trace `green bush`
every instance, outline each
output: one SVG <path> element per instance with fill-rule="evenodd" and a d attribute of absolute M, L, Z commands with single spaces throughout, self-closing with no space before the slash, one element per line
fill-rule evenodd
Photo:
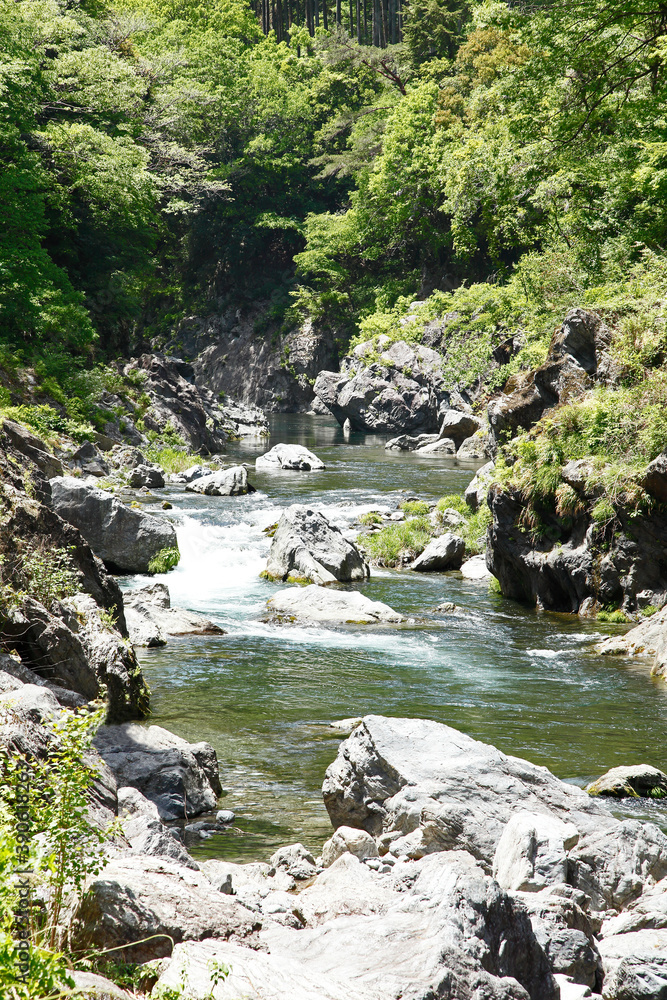
<path fill-rule="evenodd" d="M 372 511 L 362 514 L 359 518 L 359 523 L 363 525 L 377 525 L 382 524 L 383 520 L 382 516 L 376 512 Z"/>
<path fill-rule="evenodd" d="M 410 558 L 414 558 L 422 552 L 432 537 L 432 528 L 428 518 L 423 516 L 409 519 L 403 522 L 393 523 L 364 539 L 364 546 L 372 559 L 386 566 L 393 566 L 397 565 L 402 554 L 407 554 Z"/>
<path fill-rule="evenodd" d="M 160 550 L 150 561 L 148 567 L 148 573 L 152 575 L 166 573 L 177 566 L 180 560 L 180 553 L 178 548 L 173 547 Z"/>
<path fill-rule="evenodd" d="M 406 501 L 400 504 L 400 508 L 407 516 L 423 516 L 429 514 L 429 504 L 423 501 Z"/>
<path fill-rule="evenodd" d="M 619 609 L 614 610 L 602 610 L 597 613 L 597 621 L 602 623 L 619 624 L 627 624 L 630 620 L 626 614 Z"/>

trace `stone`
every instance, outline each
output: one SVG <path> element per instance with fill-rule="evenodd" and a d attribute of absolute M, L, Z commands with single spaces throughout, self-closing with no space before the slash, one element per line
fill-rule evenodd
<path fill-rule="evenodd" d="M 457 461 L 467 461 L 471 462 L 483 459 L 489 457 L 489 450 L 486 442 L 484 438 L 481 434 L 477 433 L 463 440 L 457 451 L 456 455 Z"/>
<path fill-rule="evenodd" d="M 413 451 L 425 445 L 430 444 L 438 440 L 438 433 L 433 434 L 423 434 L 415 436 L 406 434 L 400 435 L 387 441 L 385 445 L 385 450 L 394 451 Z"/>
<path fill-rule="evenodd" d="M 660 770 L 648 765 L 636 765 L 614 767 L 586 787 L 588 794 L 619 798 L 634 797 L 649 797 L 658 798 L 667 797 L 667 774 Z"/>
<path fill-rule="evenodd" d="M 280 847 L 270 858 L 271 865 L 277 869 L 281 869 L 294 879 L 301 880 L 310 878 L 318 872 L 312 854 L 300 843 Z"/>
<path fill-rule="evenodd" d="M 343 826 L 338 828 L 332 837 L 324 843 L 322 850 L 322 863 L 324 867 L 329 867 L 340 857 L 347 852 L 361 860 L 372 858 L 377 858 L 379 854 L 375 840 L 365 831 Z"/>
<path fill-rule="evenodd" d="M 464 579 L 487 582 L 492 579 L 492 575 L 487 568 L 485 555 L 480 554 L 472 557 L 465 561 L 461 566 L 461 572 Z"/>
<path fill-rule="evenodd" d="M 74 950 L 100 950 L 135 943 L 133 947 L 122 948 L 125 961 L 144 962 L 170 954 L 173 943 L 207 938 L 236 939 L 251 943 L 261 923 L 232 897 L 216 891 L 203 874 L 168 860 L 140 855 L 129 855 L 112 861 L 98 874 L 88 878 L 84 892 L 71 912 L 70 941 Z"/>
<path fill-rule="evenodd" d="M 667 669 L 667 604 L 661 610 L 640 623 L 629 631 L 623 636 L 615 636 L 604 641 L 595 647 L 597 652 L 604 655 L 615 655 L 638 656 L 650 658 L 652 662 L 652 673 L 658 676 L 664 676 Z"/>
<path fill-rule="evenodd" d="M 142 464 L 133 468 L 129 475 L 129 487 L 136 488 L 145 487 L 152 489 L 162 488 L 166 485 L 162 470 L 158 466 Z"/>
<path fill-rule="evenodd" d="M 566 882 L 568 874 L 568 852 L 579 841 L 579 833 L 574 825 L 548 815 L 532 813 L 522 810 L 514 814 L 506 825 L 496 847 L 493 863 L 493 875 L 503 889 L 525 892 L 538 892 L 547 885 Z"/>
<path fill-rule="evenodd" d="M 74 981 L 74 995 L 81 1000 L 132 1000 L 133 995 L 118 986 L 108 979 L 95 973 L 76 970 L 70 970 L 69 974 Z"/>
<path fill-rule="evenodd" d="M 150 647 L 164 646 L 167 642 L 167 637 L 187 634 L 208 635 L 225 635 L 225 631 L 209 618 L 196 612 L 170 607 L 170 598 L 167 586 L 163 584 L 154 584 L 125 593 L 125 611 L 130 640 L 135 645 Z"/>
<path fill-rule="evenodd" d="M 438 851 L 462 848 L 491 865 L 498 842 L 513 813 L 521 809 L 573 823 L 582 835 L 591 831 L 609 831 L 610 844 L 619 825 L 605 806 L 576 787 L 560 781 L 546 769 L 506 754 L 444 725 L 426 720 L 389 718 L 370 715 L 340 746 L 337 758 L 327 769 L 323 785 L 324 802 L 335 828 L 345 825 L 363 829 L 376 838 L 381 853 L 418 857 Z"/>
<path fill-rule="evenodd" d="M 292 577 L 321 584 L 336 582 L 361 582 L 371 574 L 355 544 L 347 539 L 337 527 L 329 522 L 323 514 L 301 505 L 293 505 L 283 512 L 272 540 L 265 573 L 271 578 L 284 581 Z"/>
<path fill-rule="evenodd" d="M 667 878 L 663 878 L 653 885 L 646 887 L 639 897 L 619 913 L 612 911 L 612 915 L 605 918 L 601 926 L 600 934 L 602 938 L 648 929 L 652 930 L 667 929 Z"/>
<path fill-rule="evenodd" d="M 454 508 L 446 508 L 441 511 L 437 509 L 432 510 L 429 516 L 432 524 L 434 528 L 441 527 L 439 528 L 459 529 L 466 525 L 466 518 L 458 511 Z"/>
<path fill-rule="evenodd" d="M 463 442 L 483 428 L 483 421 L 479 418 L 467 413 L 453 409 L 445 411 L 439 430 L 439 438 L 444 439 L 452 439 L 457 449 L 462 446 Z"/>
<path fill-rule="evenodd" d="M 235 813 L 231 810 L 219 810 L 216 815 L 216 821 L 224 825 L 228 825 L 234 822 L 236 817 Z"/>
<path fill-rule="evenodd" d="M 395 878 L 376 874 L 350 855 L 341 858 L 301 895 L 306 926 L 299 929 L 266 921 L 258 936 L 262 950 L 253 951 L 226 942 L 194 942 L 176 947 L 171 964 L 159 980 L 158 989 L 182 984 L 188 994 L 202 999 L 211 988 L 211 966 L 221 961 L 231 969 L 219 997 L 262 996 L 266 1000 L 378 1000 L 393 997 L 427 1000 L 436 997 L 476 1000 L 557 1000 L 557 988 L 546 959 L 535 938 L 529 918 L 521 904 L 516 904 L 462 852 L 448 852 L 411 864 Z"/>
<path fill-rule="evenodd" d="M 465 543 L 461 537 L 448 532 L 429 543 L 421 554 L 410 564 L 410 569 L 419 572 L 437 572 L 461 568 L 465 551 Z"/>
<path fill-rule="evenodd" d="M 50 717 L 57 718 L 60 714 L 60 706 L 54 694 L 47 687 L 30 684 L 19 684 L 17 688 L 0 693 L 0 713 L 10 711 L 19 714 L 29 720 L 39 723 Z"/>
<path fill-rule="evenodd" d="M 187 491 L 210 496 L 235 496 L 244 495 L 255 492 L 255 488 L 248 482 L 247 471 L 244 466 L 239 465 L 192 480 L 186 486 Z"/>
<path fill-rule="evenodd" d="M 488 490 L 488 485 L 492 477 L 495 467 L 494 462 L 489 462 L 478 470 L 465 491 L 464 498 L 466 502 L 473 512 L 476 512 L 486 501 Z"/>
<path fill-rule="evenodd" d="M 273 470 L 278 469 L 294 471 L 320 471 L 326 468 L 325 464 L 315 455 L 303 446 L 295 444 L 277 444 L 270 451 L 256 459 L 255 466 L 257 470 Z"/>
<path fill-rule="evenodd" d="M 4 418 L 2 422 L 2 429 L 13 447 L 37 466 L 37 467 L 47 479 L 64 474 L 61 461 L 48 452 L 46 445 L 42 440 L 24 426 L 14 421 Z"/>
<path fill-rule="evenodd" d="M 71 477 L 51 479 L 52 505 L 57 514 L 78 529 L 94 551 L 111 571 L 123 573 L 148 573 L 150 561 L 164 549 L 177 548 L 176 532 L 172 524 L 163 518 L 128 507 L 115 497 L 95 487 L 88 486 Z"/>
<path fill-rule="evenodd" d="M 183 484 L 188 484 L 211 474 L 212 471 L 210 467 L 199 464 L 195 464 L 182 472 L 174 474 L 170 477 L 172 482 Z"/>
<path fill-rule="evenodd" d="M 111 464 L 119 468 L 125 468 L 132 469 L 138 466 L 146 465 L 146 460 L 143 454 L 138 448 L 127 445 L 116 444 L 112 448 L 111 453 L 108 457 Z"/>
<path fill-rule="evenodd" d="M 667 875 L 667 836 L 653 824 L 629 820 L 615 823 L 615 827 L 586 833 L 569 855 L 568 868 L 568 881 L 590 898 L 592 909 L 600 911 L 611 909 L 619 910 L 638 898 L 647 886 L 659 881 Z"/>
<path fill-rule="evenodd" d="M 115 776 L 118 785 L 135 787 L 156 805 L 162 820 L 171 820 L 194 816 L 214 809 L 221 791 L 216 754 L 213 748 L 205 742 L 192 744 L 158 726 L 143 727 L 135 724 L 102 727 L 95 736 L 94 745 Z"/>
<path fill-rule="evenodd" d="M 122 822 L 123 834 L 130 843 L 133 853 L 166 858 L 193 870 L 199 870 L 199 866 L 189 854 L 183 845 L 161 821 L 157 806 L 133 787 L 123 787 L 118 789 L 118 815 Z"/>
<path fill-rule="evenodd" d="M 348 624 L 396 624 L 406 621 L 405 617 L 398 613 L 382 602 L 373 601 L 356 591 L 333 591 L 313 584 L 306 587 L 296 587 L 283 590 L 268 600 L 269 609 L 281 616 L 309 621 L 315 621 Z"/>
<path fill-rule="evenodd" d="M 109 474 L 109 468 L 102 455 L 92 442 L 86 441 L 71 455 L 73 463 L 87 475 L 99 478 Z"/>
<path fill-rule="evenodd" d="M 644 930 L 601 939 L 599 946 L 605 971 L 605 979 L 603 993 L 605 1000 L 663 1000 L 667 995 L 667 930 Z"/>
<path fill-rule="evenodd" d="M 545 953 L 554 976 L 567 976 L 571 982 L 599 991 L 603 976 L 602 963 L 591 919 L 586 911 L 587 901 L 585 896 L 565 884 L 556 884 L 537 892 L 513 894 L 513 898 L 521 902 L 528 912 L 535 937 Z"/>
<path fill-rule="evenodd" d="M 438 438 L 437 440 L 419 447 L 416 453 L 420 455 L 427 455 L 436 454 L 446 456 L 455 456 L 457 451 L 456 445 L 453 439 L 449 438 Z"/>
<path fill-rule="evenodd" d="M 667 453 L 663 452 L 652 461 L 648 466 L 642 484 L 645 490 L 661 502 L 667 501 Z"/>

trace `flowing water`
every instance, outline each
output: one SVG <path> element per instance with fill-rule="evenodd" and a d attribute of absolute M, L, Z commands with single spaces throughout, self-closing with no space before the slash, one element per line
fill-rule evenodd
<path fill-rule="evenodd" d="M 560 777 L 580 784 L 615 765 L 642 762 L 665 768 L 664 738 L 667 727 L 667 685 L 651 680 L 645 663 L 597 657 L 590 650 L 602 627 L 571 616 L 539 613 L 489 592 L 487 584 L 464 581 L 459 573 L 433 574 L 375 570 L 362 592 L 417 620 L 414 624 L 397 627 L 275 625 L 264 622 L 267 599 L 281 586 L 260 579 L 271 541 L 264 532 L 292 502 L 309 503 L 347 531 L 364 510 L 391 507 L 412 494 L 426 500 L 464 490 L 475 470 L 447 459 L 385 452 L 383 437 L 354 434 L 346 441 L 339 426 L 326 417 L 274 416 L 270 441 L 230 445 L 229 459 L 250 462 L 278 441 L 302 443 L 321 456 L 328 469 L 319 473 L 249 473 L 257 492 L 246 497 L 211 498 L 170 490 L 182 559 L 177 569 L 161 579 L 169 585 L 173 604 L 204 612 L 227 630 L 225 637 L 176 637 L 163 649 L 141 651 L 142 668 L 152 690 L 153 722 L 191 741 L 207 740 L 216 748 L 225 795 L 223 805 L 238 814 L 234 828 L 203 843 L 194 853 L 241 861 L 266 859 L 278 845 L 301 840 L 317 852 L 331 830 L 320 792 L 325 768 L 335 758 L 341 735 L 330 728 L 331 721 L 370 713 L 435 719 L 553 770 Z M 666 825 L 667 813 L 663 804 L 644 802 L 624 808 Z M 447 615 L 432 610 L 443 601 L 454 601 L 460 610 Z M 135 576 L 123 585 L 140 586 L 147 580 Z"/>

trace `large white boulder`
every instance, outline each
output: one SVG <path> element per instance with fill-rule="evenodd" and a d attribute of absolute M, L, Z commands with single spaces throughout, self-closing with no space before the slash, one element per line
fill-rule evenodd
<path fill-rule="evenodd" d="M 404 617 L 382 602 L 371 600 L 357 591 L 342 591 L 326 589 L 314 584 L 307 587 L 296 587 L 282 590 L 269 599 L 268 608 L 282 616 L 301 620 L 353 624 L 395 624 L 405 621 Z"/>
<path fill-rule="evenodd" d="M 378 857 L 378 850 L 374 838 L 365 831 L 349 827 L 342 826 L 337 829 L 332 838 L 326 841 L 322 849 L 322 864 L 326 867 L 331 866 L 338 858 L 347 853 L 353 855 L 360 860 Z"/>
<path fill-rule="evenodd" d="M 269 471 L 277 469 L 295 471 L 319 471 L 326 468 L 325 464 L 313 453 L 303 446 L 296 444 L 285 444 L 279 443 L 264 455 L 257 457 L 255 464 L 256 470 Z"/>
<path fill-rule="evenodd" d="M 237 496 L 255 492 L 255 488 L 248 482 L 247 471 L 244 466 L 239 465 L 191 480 L 186 486 L 186 491 L 197 493 L 209 496 Z"/>
<path fill-rule="evenodd" d="M 522 810 L 513 815 L 505 827 L 496 848 L 493 863 L 493 874 L 503 889 L 538 892 L 549 884 L 566 882 L 568 874 L 568 852 L 579 841 L 579 832 L 573 824 L 566 823 L 554 816 L 533 813 Z"/>

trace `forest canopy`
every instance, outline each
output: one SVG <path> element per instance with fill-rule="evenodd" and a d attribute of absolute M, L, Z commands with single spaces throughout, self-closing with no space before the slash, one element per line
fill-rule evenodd
<path fill-rule="evenodd" d="M 229 303 L 270 301 L 268 320 L 278 327 L 308 318 L 330 327 L 341 340 L 390 326 L 414 299 L 461 290 L 516 313 L 518 298 L 538 305 L 637 280 L 638 274 L 661 275 L 667 228 L 667 123 L 666 119 L 667 3 L 585 0 L 521 3 L 484 0 L 88 0 L 0 0 L 0 182 L 5 217 L 0 244 L 0 313 L 3 351 L 27 362 L 70 370 L 73 358 L 116 356 L 168 337 L 185 313 L 214 311 Z"/>

